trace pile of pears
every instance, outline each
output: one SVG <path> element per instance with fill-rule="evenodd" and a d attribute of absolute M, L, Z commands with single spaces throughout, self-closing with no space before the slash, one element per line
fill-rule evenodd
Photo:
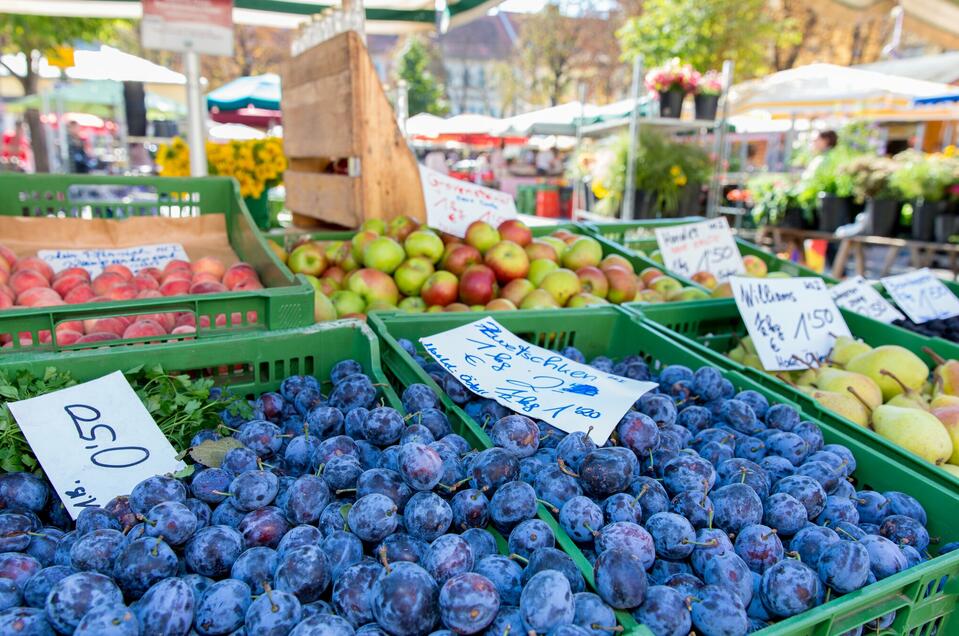
<path fill-rule="evenodd" d="M 959 361 L 943 359 L 928 349 L 923 349 L 937 364 L 931 375 L 925 362 L 910 350 L 897 345 L 872 346 L 850 336 L 837 337 L 830 355 L 818 366 L 811 366 L 803 371 L 775 372 L 776 376 L 812 398 L 822 406 L 861 426 L 867 427 L 896 444 L 901 446 L 959 478 Z M 748 336 L 726 355 L 732 359 L 752 368 L 764 370 L 751 340 Z"/>

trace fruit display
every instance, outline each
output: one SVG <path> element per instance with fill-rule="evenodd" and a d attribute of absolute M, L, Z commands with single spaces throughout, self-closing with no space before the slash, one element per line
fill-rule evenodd
<path fill-rule="evenodd" d="M 892 324 L 915 333 L 931 338 L 941 338 L 952 342 L 959 343 L 959 316 L 945 319 L 936 319 L 920 324 L 914 323 L 910 319 L 906 318 L 895 320 Z"/>
<path fill-rule="evenodd" d="M 293 272 L 306 275 L 316 290 L 316 321 L 362 316 L 373 311 L 398 310 L 413 313 L 444 311 L 540 309 L 642 301 L 693 300 L 708 297 L 702 289 L 688 285 L 652 266 L 637 272 L 633 261 L 618 254 L 605 253 L 603 244 L 593 237 L 560 228 L 545 236 L 538 236 L 520 220 L 509 220 L 496 227 L 481 221 L 471 223 L 463 239 L 433 231 L 404 216 L 386 223 L 378 219 L 365 222 L 350 241 L 300 241 L 288 253 L 273 242 L 274 247 Z"/>
<path fill-rule="evenodd" d="M 590 564 L 596 593 L 608 606 L 628 613 L 655 634 L 745 634 L 772 626 L 770 633 L 793 633 L 785 622 L 851 593 L 854 599 L 869 591 L 871 585 L 959 547 L 944 536 L 933 546 L 924 505 L 904 491 L 869 489 L 870 479 L 857 472 L 857 459 L 871 464 L 874 451 L 829 441 L 822 428 L 788 403 L 781 403 L 756 388 L 739 388 L 719 369 L 709 366 L 690 366 L 628 353 L 644 347 L 638 342 L 618 342 L 615 358 L 567 345 L 557 352 L 607 373 L 658 383 L 658 388 L 642 396 L 618 424 L 609 442 L 598 448 L 583 431 L 569 434 L 475 395 L 415 345 L 413 339 L 394 338 L 408 364 L 417 365 L 445 392 L 447 400 L 485 429 L 495 446 L 477 456 L 471 472 L 494 467 L 501 482 L 488 484 L 495 497 L 517 479 L 532 488 Z M 849 633 L 884 630 L 898 621 L 896 611 L 864 621 Z M 407 320 L 399 333 L 431 334 L 438 322 L 415 330 Z M 376 328 L 390 330 L 390 317 L 373 320 Z M 549 340 L 551 326 L 536 329 Z M 738 377 L 737 384 L 756 387 Z M 644 339 L 658 339 L 649 331 Z"/>
<path fill-rule="evenodd" d="M 203 257 L 191 262 L 173 259 L 162 268 L 145 268 L 135 272 L 120 264 L 108 265 L 95 277 L 82 267 L 71 267 L 55 272 L 47 262 L 36 256 L 19 257 L 11 250 L 0 244 L 0 311 L 23 307 L 50 307 L 127 300 L 160 298 L 256 290 L 264 288 L 256 271 L 248 263 L 238 262 L 228 266 L 217 257 Z M 163 313 L 70 320 L 59 323 L 55 329 L 57 345 L 87 344 L 113 340 L 154 338 L 168 335 L 187 336 L 196 332 L 196 314 L 189 312 L 163 312 Z M 48 330 L 39 333 L 40 344 L 52 342 L 52 333 Z M 12 334 L 2 334 L 3 347 L 12 347 Z M 32 345 L 34 340 L 27 333 L 21 336 L 21 345 Z M 225 325 L 228 317 L 224 314 L 213 319 L 217 326 Z M 210 326 L 210 316 L 200 317 L 201 326 Z M 255 311 L 248 319 L 256 323 Z M 243 318 L 238 314 L 233 321 Z"/>

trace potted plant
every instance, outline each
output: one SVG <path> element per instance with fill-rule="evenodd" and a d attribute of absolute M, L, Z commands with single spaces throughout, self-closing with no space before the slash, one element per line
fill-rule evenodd
<path fill-rule="evenodd" d="M 850 159 L 849 151 L 837 147 L 824 156 L 810 176 L 806 177 L 800 185 L 799 201 L 809 209 L 817 209 L 819 217 L 818 230 L 824 232 L 833 232 L 839 227 L 852 221 L 851 199 L 852 195 L 852 182 L 849 176 L 841 173 L 837 168 L 844 162 Z"/>
<path fill-rule="evenodd" d="M 899 222 L 901 204 L 899 191 L 892 185 L 892 177 L 897 167 L 896 161 L 890 158 L 870 155 L 863 155 L 852 159 L 839 167 L 840 172 L 851 179 L 853 197 L 858 203 L 865 204 L 865 211 L 868 215 L 867 232 L 873 235 L 890 237 L 894 235 Z"/>
<path fill-rule="evenodd" d="M 753 178 L 747 184 L 750 199 L 753 203 L 751 214 L 756 225 L 768 224 L 786 228 L 802 229 L 803 225 L 803 211 L 797 199 L 794 184 L 790 182 L 787 176 L 767 174 Z"/>
<path fill-rule="evenodd" d="M 943 217 L 938 223 L 940 236 L 947 237 L 952 234 L 955 219 L 946 213 L 946 203 L 947 189 L 953 184 L 953 168 L 949 159 L 943 156 L 930 155 L 914 150 L 908 150 L 897 155 L 898 167 L 892 177 L 892 183 L 902 194 L 904 198 L 913 202 L 913 214 L 911 228 L 912 239 L 931 242 L 937 236 L 937 217 Z"/>
<path fill-rule="evenodd" d="M 654 68 L 647 73 L 645 83 L 648 89 L 656 94 L 658 98 L 661 116 L 667 118 L 680 118 L 683 102 L 687 93 L 692 91 L 695 86 L 695 72 L 687 65 L 682 65 L 678 58 L 674 58 L 664 65 Z"/>
<path fill-rule="evenodd" d="M 697 78 L 694 96 L 695 116 L 696 120 L 715 120 L 718 108 L 719 97 L 722 92 L 722 77 L 720 73 L 714 70 L 711 70 Z"/>

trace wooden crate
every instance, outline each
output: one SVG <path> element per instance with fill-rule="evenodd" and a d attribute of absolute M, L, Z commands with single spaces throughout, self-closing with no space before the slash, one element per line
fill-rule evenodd
<path fill-rule="evenodd" d="M 368 218 L 391 218 L 405 214 L 425 222 L 425 207 L 417 163 L 397 125 L 394 112 L 385 94 L 363 41 L 355 31 L 346 31 L 292 58 L 282 68 L 284 141 L 289 167 L 284 177 L 287 194 L 287 204 L 298 224 L 326 224 L 354 228 Z M 355 168 L 352 175 L 334 174 L 329 171 L 331 163 L 348 158 Z"/>

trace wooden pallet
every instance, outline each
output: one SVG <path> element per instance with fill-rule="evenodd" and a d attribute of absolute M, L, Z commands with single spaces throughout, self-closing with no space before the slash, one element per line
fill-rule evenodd
<path fill-rule="evenodd" d="M 390 219 L 404 214 L 425 222 L 425 207 L 416 159 L 405 141 L 363 41 L 355 31 L 346 31 L 294 57 L 282 68 L 284 147 L 290 165 L 284 177 L 287 194 L 286 204 L 299 225 L 332 225 L 350 228 L 358 227 L 366 218 Z M 331 164 L 348 159 L 350 174 L 335 174 L 330 170 Z"/>

